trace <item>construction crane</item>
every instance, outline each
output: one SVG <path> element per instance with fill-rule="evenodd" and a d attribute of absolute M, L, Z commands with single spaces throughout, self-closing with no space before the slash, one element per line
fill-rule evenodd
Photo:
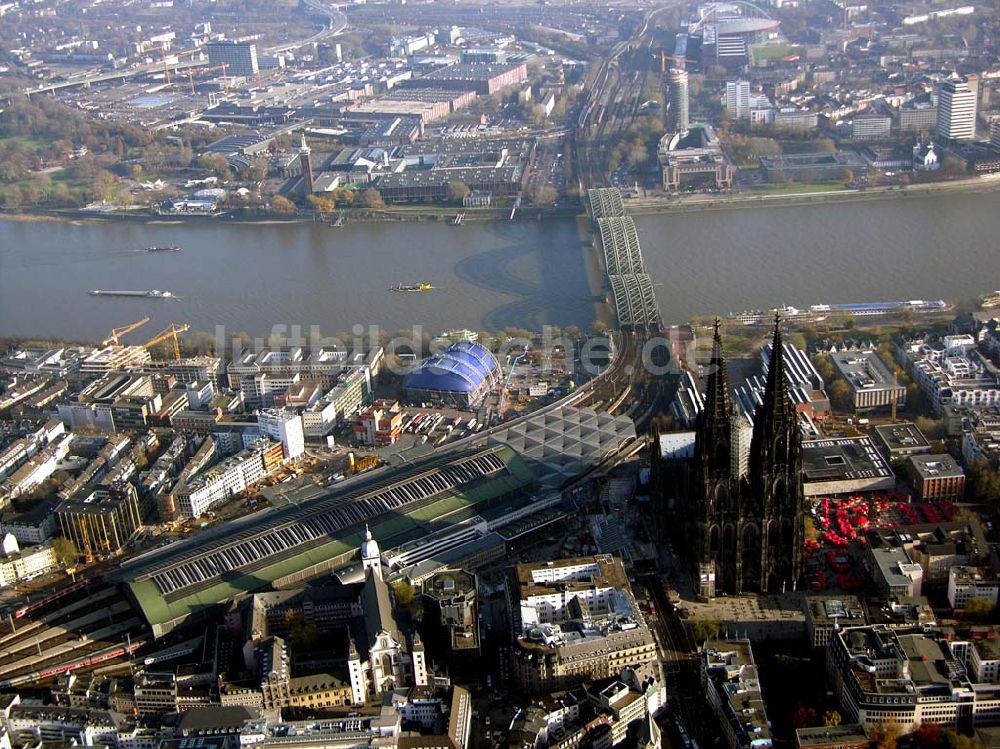
<path fill-rule="evenodd" d="M 665 50 L 661 49 L 659 56 L 660 60 L 661 75 L 665 77 L 667 70 L 667 60 L 671 60 L 675 65 L 680 61 L 682 68 L 686 63 L 686 56 L 668 55 Z M 657 55 L 653 54 L 655 58 Z"/>
<path fill-rule="evenodd" d="M 173 349 L 173 359 L 178 361 L 181 357 L 178 335 L 189 330 L 191 325 L 185 323 L 180 325 L 172 322 L 170 326 L 143 344 L 142 344 L 147 350 L 168 339 L 172 339 Z"/>
<path fill-rule="evenodd" d="M 84 547 L 83 551 L 86 564 L 90 564 L 94 561 L 94 557 L 90 542 L 89 535 L 87 528 L 87 517 L 85 516 L 78 519 L 81 538 Z"/>
<path fill-rule="evenodd" d="M 228 63 L 223 63 L 218 65 L 209 67 L 201 67 L 198 72 L 203 73 L 211 73 L 215 71 L 222 71 L 222 85 L 224 90 L 228 89 L 227 73 L 228 67 Z M 188 78 L 191 96 L 195 94 L 194 75 L 194 70 L 190 68 L 185 72 Z"/>
<path fill-rule="evenodd" d="M 144 317 L 143 319 L 123 327 L 115 328 L 110 331 L 109 337 L 102 341 L 102 345 L 120 345 L 120 338 L 130 332 L 133 331 L 149 322 L 150 317 Z"/>
<path fill-rule="evenodd" d="M 170 73 L 167 57 L 167 42 L 160 42 L 161 61 L 164 67 L 165 84 L 169 85 L 171 84 Z"/>

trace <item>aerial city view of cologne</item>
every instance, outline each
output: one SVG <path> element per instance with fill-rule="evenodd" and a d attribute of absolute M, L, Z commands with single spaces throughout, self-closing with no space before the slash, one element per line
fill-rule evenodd
<path fill-rule="evenodd" d="M 849 0 L 0 0 L 0 749 L 1000 749 L 1000 5 L 921 0 L 873 4 Z"/>

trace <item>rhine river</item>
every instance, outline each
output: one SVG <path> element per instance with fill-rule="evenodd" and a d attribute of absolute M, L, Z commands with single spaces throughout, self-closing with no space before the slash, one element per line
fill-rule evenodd
<path fill-rule="evenodd" d="M 0 222 L 0 334 L 73 339 L 101 338 L 111 329 L 150 315 L 149 335 L 172 322 L 189 323 L 194 330 L 268 334 L 274 325 L 318 325 L 325 335 L 350 330 L 355 324 L 378 325 L 390 333 L 419 323 L 431 334 L 450 328 L 496 329 L 510 326 L 537 329 L 546 324 L 589 326 L 603 300 L 600 271 L 590 243 L 587 224 L 583 218 L 534 222 L 469 222 L 457 227 L 439 223 L 354 224 L 335 229 L 320 224 Z M 966 299 L 1000 287 L 1000 201 L 995 194 L 952 194 L 785 207 L 774 206 L 642 215 L 636 218 L 645 259 L 667 324 L 701 315 L 788 305 L 932 298 Z M 91 289 L 153 289 L 170 290 L 182 301 L 90 297 Z M 392 293 L 391 284 L 433 283 L 435 290 L 422 293 Z M 148 245 L 181 245 L 182 253 L 150 254 L 136 251 Z"/>

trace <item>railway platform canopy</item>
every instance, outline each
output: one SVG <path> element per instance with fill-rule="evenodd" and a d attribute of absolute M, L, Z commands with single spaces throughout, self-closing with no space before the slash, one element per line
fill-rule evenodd
<path fill-rule="evenodd" d="M 655 326 L 660 323 L 660 315 L 652 282 L 649 275 L 644 273 L 609 275 L 615 313 L 620 328 L 635 328 Z"/>
<path fill-rule="evenodd" d="M 597 219 L 598 235 L 603 254 L 605 266 L 608 275 L 632 274 L 645 272 L 638 236 L 634 220 L 628 216 Z"/>
<path fill-rule="evenodd" d="M 625 208 L 621 193 L 617 188 L 593 188 L 588 191 L 590 214 L 593 221 L 603 218 L 620 217 L 625 216 Z"/>
<path fill-rule="evenodd" d="M 171 544 L 125 563 L 115 576 L 158 638 L 208 609 L 246 593 L 270 587 L 288 586 L 345 566 L 354 559 L 365 536 L 366 524 L 384 548 L 393 548 L 516 499 L 538 485 L 535 474 L 511 446 L 499 445 L 474 451 L 439 455 L 411 466 L 375 471 L 336 485 L 336 489 L 314 499 L 252 515 L 207 531 L 192 539 Z"/>
<path fill-rule="evenodd" d="M 542 486 L 556 489 L 585 472 L 636 439 L 635 425 L 628 416 L 615 416 L 588 408 L 566 407 L 554 411 L 539 413 L 491 435 L 491 444 L 510 446 L 525 460 L 538 477 Z"/>

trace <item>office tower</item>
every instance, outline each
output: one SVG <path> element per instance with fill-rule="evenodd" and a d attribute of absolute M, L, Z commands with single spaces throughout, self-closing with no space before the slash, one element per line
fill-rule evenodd
<path fill-rule="evenodd" d="M 976 133 L 976 93 L 970 88 L 966 79 L 954 77 L 945 81 L 940 85 L 936 136 L 948 140 L 973 140 Z"/>
<path fill-rule="evenodd" d="M 256 76 L 259 70 L 256 45 L 231 42 L 218 42 L 205 45 L 211 66 L 226 65 L 226 75 L 250 78 Z"/>
<path fill-rule="evenodd" d="M 726 108 L 727 114 L 731 120 L 750 119 L 750 86 L 749 81 L 735 81 L 727 82 L 726 87 Z"/>
<path fill-rule="evenodd" d="M 670 88 L 671 122 L 675 132 L 686 132 L 689 128 L 689 103 L 688 74 L 686 70 L 682 68 L 674 67 L 670 74 Z"/>

